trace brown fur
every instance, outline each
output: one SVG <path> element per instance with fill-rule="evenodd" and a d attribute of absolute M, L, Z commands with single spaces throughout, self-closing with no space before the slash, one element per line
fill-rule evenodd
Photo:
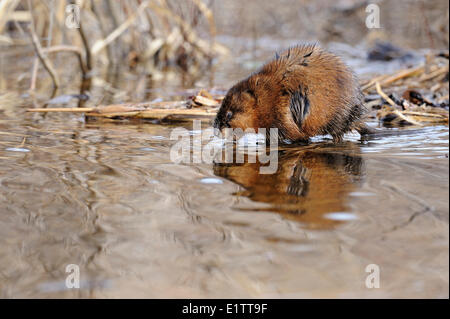
<path fill-rule="evenodd" d="M 289 49 L 283 52 L 273 60 L 265 65 L 258 71 L 234 86 L 228 91 L 215 120 L 214 127 L 221 129 L 228 127 L 245 129 L 272 128 L 278 128 L 281 140 L 304 141 L 313 136 L 330 134 L 336 143 L 341 141 L 344 134 L 354 129 L 358 130 L 361 134 L 365 134 L 369 131 L 361 119 L 365 111 L 362 101 L 362 95 L 355 75 L 342 61 L 339 57 L 324 51 L 316 45 L 301 45 Z"/>

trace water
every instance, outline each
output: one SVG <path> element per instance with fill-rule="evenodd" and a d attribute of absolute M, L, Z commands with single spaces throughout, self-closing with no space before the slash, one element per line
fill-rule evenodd
<path fill-rule="evenodd" d="M 285 146 L 280 149 L 278 172 L 271 175 L 259 175 L 259 163 L 225 164 L 176 164 L 170 161 L 169 151 L 174 142 L 169 139 L 173 124 L 86 122 L 80 114 L 28 114 L 22 109 L 30 104 L 28 97 L 19 94 L 2 104 L 3 110 L 0 117 L 0 297 L 81 297 L 85 298 L 118 297 L 236 298 L 401 297 L 448 297 L 449 191 L 448 126 L 433 126 L 405 135 L 394 135 L 361 143 L 356 135 L 347 135 L 345 144 L 333 145 L 328 138 L 316 138 L 307 146 Z M 80 266 L 81 289 L 65 289 L 66 267 L 69 263 Z M 369 263 L 380 266 L 381 289 L 367 289 L 365 283 Z M 192 131 L 192 125 L 186 122 L 185 127 Z"/>

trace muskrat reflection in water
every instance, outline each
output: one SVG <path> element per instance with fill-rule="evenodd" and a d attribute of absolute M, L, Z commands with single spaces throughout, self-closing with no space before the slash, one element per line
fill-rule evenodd
<path fill-rule="evenodd" d="M 348 195 L 356 189 L 364 173 L 363 159 L 360 155 L 359 150 L 355 145 L 349 143 L 352 149 L 343 151 L 332 149 L 287 150 L 279 152 L 278 169 L 275 174 L 260 174 L 260 162 L 249 163 L 246 155 L 244 164 L 214 164 L 214 174 L 225 178 L 245 188 L 245 190 L 235 193 L 235 195 L 246 196 L 254 201 L 272 204 L 270 208 L 261 208 L 260 211 L 272 211 L 282 214 L 285 218 L 301 222 L 310 228 L 322 229 L 331 228 L 343 221 L 327 218 L 326 213 L 346 212 L 349 208 L 346 203 Z M 242 209 L 244 210 L 255 211 L 254 209 Z"/>

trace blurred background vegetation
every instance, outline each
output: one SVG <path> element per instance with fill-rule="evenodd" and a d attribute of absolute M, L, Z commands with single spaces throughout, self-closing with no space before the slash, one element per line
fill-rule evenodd
<path fill-rule="evenodd" d="M 38 87 L 53 88 L 80 81 L 89 89 L 92 79 L 99 85 L 107 86 L 112 81 L 109 77 L 122 72 L 121 79 L 127 81 L 124 72 L 140 72 L 155 81 L 180 76 L 187 81 L 183 86 L 213 85 L 213 81 L 197 83 L 197 79 L 218 70 L 229 67 L 244 56 L 251 60 L 266 58 L 266 52 L 272 52 L 302 41 L 319 41 L 324 44 L 331 43 L 343 43 L 348 46 L 363 46 L 368 48 L 378 41 L 391 43 L 398 47 L 413 49 L 424 48 L 440 50 L 448 48 L 449 24 L 448 2 L 444 0 L 390 0 L 368 1 L 344 0 L 335 1 L 317 0 L 279 0 L 275 1 L 255 0 L 186 0 L 182 1 L 168 0 L 79 0 L 75 1 L 57 0 L 0 0 L 0 90 L 7 90 L 18 83 L 32 92 Z M 368 29 L 365 24 L 366 8 L 369 3 L 376 3 L 380 6 L 381 29 Z M 72 18 L 75 13 L 67 8 L 71 3 L 80 8 L 79 28 L 71 28 L 67 25 L 78 20 Z M 10 74 L 17 74 L 17 81 L 10 82 Z M 146 96 L 134 96 L 140 100 Z M 47 74 L 42 81 L 42 73 Z"/>
<path fill-rule="evenodd" d="M 312 0 L 242 1 L 232 0 L 230 1 L 216 1 L 214 6 L 216 15 L 217 29 L 222 34 L 229 34 L 235 36 L 250 34 L 254 37 L 270 36 L 312 41 L 318 40 L 322 42 L 336 41 L 351 44 L 357 44 L 363 41 L 373 41 L 377 39 L 392 42 L 401 47 L 414 48 L 448 48 L 449 22 L 448 1 L 442 0 L 373 0 L 369 1 L 359 0 Z M 369 30 L 365 24 L 367 14 L 366 7 L 370 4 L 377 4 L 380 9 L 381 28 Z"/>

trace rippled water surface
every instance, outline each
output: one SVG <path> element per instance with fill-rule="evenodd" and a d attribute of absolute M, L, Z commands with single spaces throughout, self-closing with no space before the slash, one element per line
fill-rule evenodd
<path fill-rule="evenodd" d="M 313 297 L 448 297 L 449 190 L 448 126 L 427 127 L 409 134 L 396 135 L 360 142 L 357 135 L 347 135 L 345 144 L 333 145 L 327 138 L 316 138 L 309 146 L 283 146 L 279 152 L 277 174 L 259 175 L 259 164 L 175 164 L 170 159 L 170 134 L 175 124 L 86 122 L 81 115 L 59 114 L 27 114 L 18 106 L 0 114 L 0 297 L 175 297 L 182 298 L 211 297 L 290 298 Z M 67 264 L 80 265 L 81 289 L 65 289 L 66 269 Z M 366 289 L 366 267 L 369 263 L 380 266 L 381 288 Z M 192 123 L 184 123 L 187 129 L 192 130 Z"/>

